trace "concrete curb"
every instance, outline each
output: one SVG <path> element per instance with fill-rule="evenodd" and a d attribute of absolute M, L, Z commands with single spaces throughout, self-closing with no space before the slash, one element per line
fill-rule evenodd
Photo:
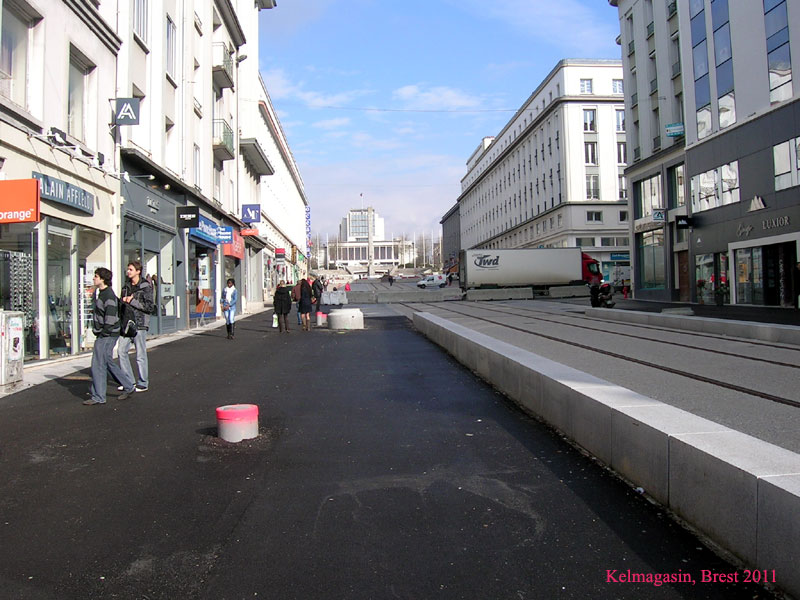
<path fill-rule="evenodd" d="M 741 338 L 789 344 L 800 345 L 800 327 L 779 324 L 761 323 L 754 322 L 670 314 L 644 312 L 631 310 L 587 308 L 584 315 L 592 318 L 639 324 L 644 324 Z"/>
<path fill-rule="evenodd" d="M 414 327 L 519 404 L 559 430 L 598 459 L 669 508 L 716 543 L 741 559 L 749 568 L 774 570 L 778 586 L 800 598 L 800 455 L 794 453 L 671 406 L 426 312 L 413 314 Z"/>

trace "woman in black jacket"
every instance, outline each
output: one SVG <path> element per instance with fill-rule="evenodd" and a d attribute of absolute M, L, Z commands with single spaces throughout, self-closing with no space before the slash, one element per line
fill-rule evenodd
<path fill-rule="evenodd" d="M 277 315 L 279 332 L 289 332 L 287 316 L 291 310 L 292 304 L 290 293 L 290 289 L 281 279 L 275 292 L 273 300 L 274 314 Z"/>
<path fill-rule="evenodd" d="M 303 330 L 310 331 L 310 315 L 312 308 L 312 293 L 311 286 L 307 279 L 302 279 L 300 283 L 300 293 L 299 310 L 301 314 Z"/>

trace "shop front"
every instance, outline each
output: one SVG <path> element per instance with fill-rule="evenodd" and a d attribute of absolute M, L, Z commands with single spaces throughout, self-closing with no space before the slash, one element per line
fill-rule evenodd
<path fill-rule="evenodd" d="M 233 228 L 231 242 L 222 244 L 224 281 L 221 283 L 225 286 L 228 279 L 233 279 L 235 285 L 239 291 L 238 298 L 237 312 L 241 314 L 246 303 L 246 295 L 247 289 L 246 284 L 242 276 L 244 268 L 245 248 L 244 238 Z"/>
<path fill-rule="evenodd" d="M 219 241 L 218 237 L 219 225 L 210 219 L 200 215 L 198 226 L 189 229 L 187 254 L 189 279 L 186 301 L 190 323 L 199 323 L 215 319 L 217 308 L 218 285 L 217 278 L 217 269 L 219 261 Z"/>
<path fill-rule="evenodd" d="M 113 207 L 117 201 L 115 191 L 60 172 L 46 173 L 31 170 L 29 179 L 1 181 L 0 196 L 5 200 L 13 198 L 13 202 L 5 202 L 0 210 L 0 297 L 3 309 L 23 311 L 24 315 L 25 360 L 53 358 L 87 351 L 93 346 L 92 319 L 93 275 L 97 267 L 111 267 L 111 236 L 113 229 Z"/>
<path fill-rule="evenodd" d="M 156 186 L 150 186 L 148 181 L 133 179 L 122 184 L 123 210 L 123 222 L 122 259 L 118 273 L 123 274 L 129 262 L 138 261 L 142 263 L 142 276 L 153 284 L 156 309 L 150 320 L 150 335 L 174 332 L 181 328 L 186 308 L 184 297 L 185 290 L 184 271 L 178 268 L 185 253 L 183 240 L 175 226 L 175 207 L 182 203 L 179 199 L 168 195 Z"/>
<path fill-rule="evenodd" d="M 732 256 L 733 281 L 729 291 L 733 303 L 751 305 L 775 306 L 787 308 L 797 307 L 800 294 L 800 280 L 797 266 L 800 255 L 800 232 L 783 235 L 730 244 L 728 254 Z"/>

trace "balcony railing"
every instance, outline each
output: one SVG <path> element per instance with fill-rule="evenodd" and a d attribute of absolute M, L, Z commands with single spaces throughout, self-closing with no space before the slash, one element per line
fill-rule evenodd
<path fill-rule="evenodd" d="M 213 146 L 215 158 L 219 160 L 230 160 L 235 158 L 235 153 L 233 131 L 229 124 L 225 120 L 219 119 L 213 120 Z"/>
<path fill-rule="evenodd" d="M 212 76 L 215 84 L 221 88 L 232 88 L 234 85 L 234 76 L 233 72 L 234 68 L 233 58 L 226 43 L 214 43 L 212 48 L 213 58 Z"/>

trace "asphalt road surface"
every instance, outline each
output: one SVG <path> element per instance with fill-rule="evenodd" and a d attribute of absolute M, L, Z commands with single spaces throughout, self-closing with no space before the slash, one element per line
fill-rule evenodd
<path fill-rule="evenodd" d="M 744 577 L 646 499 L 565 443 L 559 436 L 514 408 L 508 401 L 413 330 L 405 318 L 367 318 L 367 330 L 341 333 L 319 330 L 278 334 L 266 313 L 239 321 L 234 342 L 219 328 L 150 350 L 151 389 L 123 402 L 111 396 L 106 406 L 86 407 L 87 371 L 0 399 L 0 597 L 27 599 L 102 598 L 163 599 L 337 599 L 770 598 L 764 588 L 742 582 Z M 260 437 L 233 445 L 216 439 L 215 407 L 237 402 L 260 405 Z M 703 574 L 738 577 L 738 583 L 703 583 Z M 655 584 L 663 574 L 695 582 Z"/>

